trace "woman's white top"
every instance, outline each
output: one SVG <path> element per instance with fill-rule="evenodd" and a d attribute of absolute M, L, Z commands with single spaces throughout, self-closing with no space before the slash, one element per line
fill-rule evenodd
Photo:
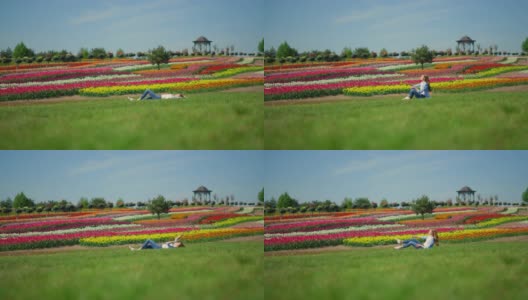
<path fill-rule="evenodd" d="M 434 242 L 434 237 L 429 235 L 426 238 L 426 239 L 423 245 L 425 249 L 426 248 L 431 248 L 433 246 Z"/>
<path fill-rule="evenodd" d="M 430 98 L 429 89 L 427 85 L 427 82 L 423 81 L 420 84 L 420 86 L 419 93 L 423 95 L 427 98 Z"/>
<path fill-rule="evenodd" d="M 178 93 L 177 95 L 171 94 L 162 94 L 161 97 L 161 99 L 167 99 L 182 98 Z"/>

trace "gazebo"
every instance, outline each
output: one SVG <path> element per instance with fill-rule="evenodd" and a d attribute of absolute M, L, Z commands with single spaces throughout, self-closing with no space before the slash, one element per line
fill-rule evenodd
<path fill-rule="evenodd" d="M 200 201 L 210 201 L 211 199 L 211 193 L 212 191 L 206 188 L 206 187 L 202 185 L 195 190 L 193 192 L 193 199 Z"/>
<path fill-rule="evenodd" d="M 193 42 L 193 51 L 195 52 L 197 51 L 203 53 L 210 53 L 211 51 L 211 45 L 212 41 L 208 40 L 206 37 L 202 36 L 200 36 L 194 41 Z"/>
<path fill-rule="evenodd" d="M 458 40 L 457 41 L 457 47 L 465 52 L 466 51 L 466 47 L 467 45 L 467 50 L 470 50 L 470 48 L 473 53 L 474 51 L 474 46 L 475 40 L 472 39 L 468 36 L 466 35 L 464 36 Z"/>
<path fill-rule="evenodd" d="M 467 200 L 471 200 L 474 201 L 475 199 L 475 193 L 476 191 L 467 186 L 465 186 L 460 189 L 460 190 L 457 191 L 458 197 L 459 197 L 465 201 Z"/>

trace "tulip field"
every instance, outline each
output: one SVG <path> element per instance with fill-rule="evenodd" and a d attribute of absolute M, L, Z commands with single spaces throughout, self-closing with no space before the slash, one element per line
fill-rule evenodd
<path fill-rule="evenodd" d="M 341 245 L 366 247 L 396 244 L 396 239 L 405 239 L 425 236 L 429 229 L 436 229 L 439 233 L 440 243 L 455 243 L 476 241 L 508 236 L 528 235 L 528 213 L 519 213 L 518 209 L 510 210 L 499 207 L 446 207 L 434 209 L 433 214 L 427 215 L 423 220 L 409 210 L 389 209 L 359 210 L 343 213 L 312 214 L 308 213 L 283 216 L 265 216 L 265 236 L 264 251 L 291 250 Z"/>
<path fill-rule="evenodd" d="M 262 149 L 262 128 L 255 126 L 262 118 L 263 60 L 258 58 L 221 57 L 176 57 L 158 68 L 145 60 L 128 59 L 84 60 L 79 62 L 0 65 L 0 134 L 3 138 L 0 145 L 4 149 Z M 138 99 L 147 88 L 157 93 L 183 93 L 187 98 L 156 101 L 129 101 L 128 97 Z"/>
<path fill-rule="evenodd" d="M 256 215 L 253 210 L 249 213 L 235 213 L 241 208 L 235 207 L 191 207 L 187 208 L 174 208 L 167 214 L 158 219 L 145 210 L 125 209 L 114 209 L 103 211 L 94 210 L 72 213 L 29 214 L 0 216 L 0 251 L 23 250 L 77 245 L 93 247 L 103 247 L 112 245 L 133 244 L 140 244 L 149 239 L 159 242 L 173 241 L 176 236 L 181 235 L 184 242 L 192 243 L 219 240 L 242 236 L 259 235 L 263 233 L 262 216 Z"/>
<path fill-rule="evenodd" d="M 469 56 L 436 57 L 432 63 L 424 65 L 424 69 L 407 59 L 384 58 L 372 59 L 355 59 L 343 62 L 291 64 L 265 66 L 264 98 L 265 102 L 264 114 L 265 148 L 274 150 L 287 149 L 362 149 L 393 150 L 424 149 L 526 149 L 528 145 L 524 138 L 527 127 L 526 119 L 528 103 L 528 61 L 526 57 Z M 432 89 L 431 98 L 402 101 L 409 91 L 411 86 L 419 83 L 421 74 L 429 76 Z"/>
<path fill-rule="evenodd" d="M 404 94 L 408 92 L 410 86 L 420 82 L 419 78 L 422 74 L 429 75 L 433 92 L 463 92 L 507 86 L 528 84 L 528 73 L 522 73 L 528 69 L 527 61 L 509 60 L 499 57 L 479 57 L 464 56 L 458 57 L 435 58 L 432 64 L 426 64 L 424 69 L 409 60 L 388 58 L 365 60 L 357 59 L 344 62 L 328 63 L 279 65 L 265 66 L 265 101 L 310 98 L 337 95 L 366 96 L 385 94 Z"/>

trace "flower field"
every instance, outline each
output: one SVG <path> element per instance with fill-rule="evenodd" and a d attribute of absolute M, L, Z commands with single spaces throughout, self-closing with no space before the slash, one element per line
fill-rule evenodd
<path fill-rule="evenodd" d="M 148 88 L 158 93 L 165 92 L 187 92 L 207 91 L 237 87 L 263 84 L 262 66 L 254 64 L 254 60 L 249 61 L 244 59 L 233 57 L 198 57 L 194 58 L 174 58 L 159 70 L 144 60 L 119 59 L 105 60 L 91 60 L 75 63 L 62 63 L 21 65 L 17 68 L 10 65 L 0 67 L 0 101 L 27 99 L 36 99 L 74 95 L 93 96 L 106 96 L 128 94 L 139 94 Z M 242 73 L 248 74 L 242 78 L 235 75 Z"/>
<path fill-rule="evenodd" d="M 340 245 L 359 246 L 369 246 L 395 244 L 397 239 L 404 239 L 425 236 L 430 228 L 435 228 L 439 233 L 440 243 L 447 242 L 463 242 L 517 235 L 528 235 L 528 216 L 518 214 L 518 210 L 496 207 L 446 207 L 437 209 L 424 218 L 418 217 L 410 210 L 388 209 L 353 210 L 348 212 L 312 214 L 298 214 L 282 216 L 266 216 L 264 232 L 265 239 L 264 243 L 265 251 L 288 250 Z"/>
<path fill-rule="evenodd" d="M 255 222 L 263 220 L 262 216 L 236 212 L 245 210 L 238 207 L 183 207 L 172 208 L 168 214 L 164 214 L 159 220 L 145 210 L 126 209 L 94 210 L 71 213 L 28 214 L 0 216 L 0 251 L 46 248 L 72 245 L 103 246 L 133 243 L 141 243 L 147 239 L 163 242 L 172 240 L 181 233 L 183 242 L 199 242 L 223 239 L 242 236 L 263 234 L 263 225 L 255 226 Z M 248 222 L 248 226 L 243 225 Z"/>
<path fill-rule="evenodd" d="M 264 92 L 266 101 L 276 100 L 309 98 L 344 94 L 354 96 L 367 96 L 384 94 L 407 93 L 412 85 L 419 83 L 421 75 L 429 75 L 433 92 L 461 92 L 507 86 L 528 84 L 528 76 L 524 71 L 528 70 L 528 65 L 518 65 L 517 59 L 513 59 L 497 57 L 478 57 L 464 56 L 458 57 L 435 58 L 432 64 L 425 64 L 423 69 L 409 60 L 391 58 L 362 60 L 357 59 L 338 63 L 290 64 L 281 66 L 275 65 L 265 67 L 265 87 Z"/>

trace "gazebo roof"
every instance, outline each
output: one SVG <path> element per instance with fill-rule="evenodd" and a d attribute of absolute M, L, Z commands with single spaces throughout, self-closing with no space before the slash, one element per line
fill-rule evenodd
<path fill-rule="evenodd" d="M 213 41 L 208 40 L 206 37 L 202 36 L 198 37 L 194 42 L 195 43 L 210 43 Z"/>
<path fill-rule="evenodd" d="M 470 188 L 471 187 L 465 186 L 463 187 L 458 191 L 456 192 L 463 193 L 467 193 L 476 192 Z"/>
<path fill-rule="evenodd" d="M 199 193 L 205 193 L 203 192 L 207 193 L 212 191 L 206 188 L 206 187 L 202 185 L 202 186 L 199 187 L 195 190 L 192 192 Z"/>
<path fill-rule="evenodd" d="M 457 41 L 458 42 L 474 42 L 476 41 L 472 39 L 468 36 L 466 35 L 464 36 Z"/>

